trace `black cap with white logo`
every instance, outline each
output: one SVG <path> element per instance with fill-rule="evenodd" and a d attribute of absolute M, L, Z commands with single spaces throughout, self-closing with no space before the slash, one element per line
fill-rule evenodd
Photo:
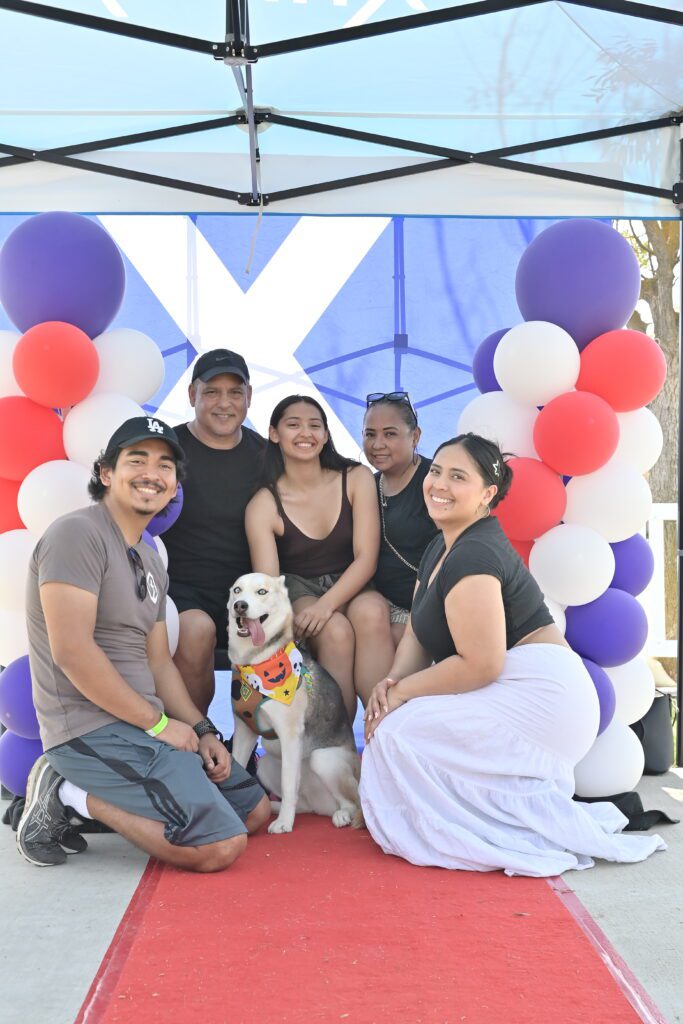
<path fill-rule="evenodd" d="M 249 384 L 249 370 L 243 357 L 238 353 L 225 349 L 215 349 L 201 355 L 194 364 L 192 376 L 192 382 L 199 379 L 205 382 L 221 374 L 233 374 L 241 378 L 245 383 Z"/>
<path fill-rule="evenodd" d="M 178 459 L 183 460 L 185 456 L 175 431 L 162 421 L 152 416 L 143 416 L 127 419 L 114 433 L 109 440 L 106 451 L 113 448 L 123 449 L 147 439 L 156 439 L 166 441 Z"/>

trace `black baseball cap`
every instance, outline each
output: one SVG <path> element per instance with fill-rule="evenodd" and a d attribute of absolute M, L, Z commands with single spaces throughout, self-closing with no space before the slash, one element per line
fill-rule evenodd
<path fill-rule="evenodd" d="M 200 378 L 204 383 L 221 374 L 233 374 L 241 378 L 245 383 L 249 384 L 249 370 L 243 357 L 238 353 L 225 349 L 213 349 L 199 357 L 193 367 L 192 382 Z"/>
<path fill-rule="evenodd" d="M 152 439 L 165 440 L 179 460 L 184 460 L 185 455 L 175 432 L 172 428 L 154 416 L 142 416 L 126 420 L 114 433 L 108 442 L 107 449 L 115 448 L 119 449 L 126 448 L 141 441 Z"/>

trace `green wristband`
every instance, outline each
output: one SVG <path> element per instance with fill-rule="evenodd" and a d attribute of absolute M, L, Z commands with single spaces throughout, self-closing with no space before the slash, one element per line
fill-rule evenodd
<path fill-rule="evenodd" d="M 152 737 L 156 737 L 166 728 L 169 723 L 169 720 L 165 713 L 162 713 L 160 718 L 156 725 L 146 731 L 146 734 Z"/>

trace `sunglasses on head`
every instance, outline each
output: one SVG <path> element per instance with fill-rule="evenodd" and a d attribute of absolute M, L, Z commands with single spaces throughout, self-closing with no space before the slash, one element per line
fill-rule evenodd
<path fill-rule="evenodd" d="M 367 394 L 366 399 L 366 408 L 370 408 L 370 406 L 378 402 L 386 401 L 391 402 L 404 403 L 408 405 L 417 424 L 417 415 L 407 392 L 403 391 L 394 391 L 387 393 L 382 393 L 376 392 Z"/>
<path fill-rule="evenodd" d="M 146 599 L 148 591 L 144 566 L 140 554 L 133 548 L 128 548 L 128 555 L 133 567 L 136 578 L 136 590 L 139 600 L 143 601 Z"/>

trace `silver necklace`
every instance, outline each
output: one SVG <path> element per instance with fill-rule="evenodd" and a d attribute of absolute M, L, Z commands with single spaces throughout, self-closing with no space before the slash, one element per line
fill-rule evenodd
<path fill-rule="evenodd" d="M 384 510 L 387 506 L 387 501 L 384 493 L 383 476 L 380 472 L 379 481 L 380 509 L 382 532 L 383 539 L 387 546 L 391 551 L 404 565 L 417 574 L 418 568 L 410 563 L 391 543 L 387 537 L 385 521 Z"/>

